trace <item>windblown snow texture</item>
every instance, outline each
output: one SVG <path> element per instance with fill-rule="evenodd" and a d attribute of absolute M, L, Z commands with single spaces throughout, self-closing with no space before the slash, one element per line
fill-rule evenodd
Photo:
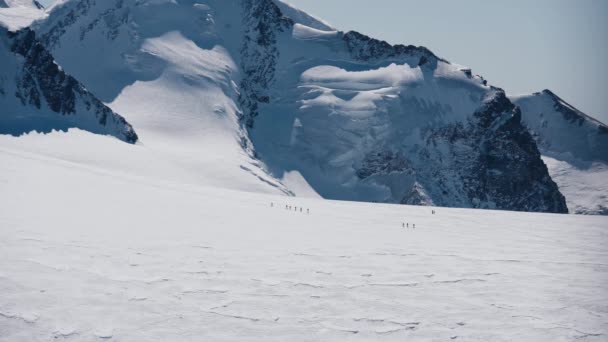
<path fill-rule="evenodd" d="M 239 167 L 288 194 L 290 175 L 301 174 L 306 187 L 326 198 L 350 200 L 567 213 L 566 202 L 543 162 L 535 141 L 521 121 L 522 114 L 500 89 L 493 87 L 467 69 L 447 62 L 423 47 L 391 45 L 356 32 L 335 31 L 330 26 L 278 1 L 262 0 L 195 1 L 73 0 L 55 5 L 47 18 L 35 25 L 42 41 L 66 69 L 115 110 L 123 114 L 143 135 L 178 141 L 214 127 L 230 137 L 220 149 L 233 151 L 237 144 L 252 160 L 223 157 L 226 168 Z M 137 107 L 150 96 L 154 97 L 153 106 Z M 195 100 L 205 94 L 210 99 L 204 103 Z M 213 151 L 198 157 L 212 159 Z M 200 139 L 189 146 L 210 142 Z M 172 55 L 168 51 L 180 51 L 180 56 Z M 81 58 L 73 58 L 77 49 Z"/>
<path fill-rule="evenodd" d="M 131 144 L 137 141 L 137 136 L 132 127 L 120 116 L 115 113 L 87 91 L 77 80 L 63 72 L 55 62 L 51 54 L 37 41 L 35 33 L 27 28 L 14 33 L 0 27 L 0 59 L 3 65 L 0 69 L 0 102 L 2 109 L 0 116 L 0 133 L 18 135 L 34 130 L 48 132 L 54 129 L 63 130 L 73 127 L 81 128 L 95 133 L 112 135 Z"/>
<path fill-rule="evenodd" d="M 140 158 L 142 147 L 79 131 L 67 133 L 31 134 L 21 138 L 0 135 L 0 341 L 122 341 L 155 342 L 246 341 L 255 342 L 316 341 L 346 342 L 463 341 L 605 342 L 608 335 L 608 297 L 606 290 L 608 248 L 607 217 L 438 208 L 401 206 L 264 195 L 195 185 L 187 179 L 150 178 L 150 166 L 138 159 L 136 173 L 126 174 L 121 162 L 104 159 L 108 149 L 122 158 Z M 102 157 L 63 155 L 79 144 L 92 145 L 99 142 Z M 302 212 L 285 209 L 285 204 L 306 209 Z"/>

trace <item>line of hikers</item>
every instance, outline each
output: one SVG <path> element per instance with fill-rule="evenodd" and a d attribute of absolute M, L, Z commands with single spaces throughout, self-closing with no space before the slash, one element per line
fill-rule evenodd
<path fill-rule="evenodd" d="M 304 208 L 302 207 L 293 206 L 285 204 L 285 210 L 288 210 L 298 212 L 298 208 L 300 213 L 303 213 Z M 402 224 L 402 228 L 408 228 L 410 227 L 410 223 L 408 222 L 403 222 Z M 430 214 L 434 215 L 436 214 L 436 210 L 432 209 Z M 306 208 L 306 214 L 310 214 L 310 209 Z M 412 229 L 416 229 L 416 224 L 412 223 Z M 269 206 L 274 207 L 274 202 L 271 202 Z"/>
<path fill-rule="evenodd" d="M 304 208 L 302 207 L 293 206 L 285 204 L 285 210 L 288 210 L 298 212 L 302 213 L 304 212 Z M 306 210 L 306 214 L 310 214 L 310 209 L 307 208 Z M 269 206 L 274 207 L 274 202 L 271 202 Z"/>
<path fill-rule="evenodd" d="M 403 222 L 402 224 L 402 228 L 408 228 L 410 227 L 410 223 L 406 222 Z M 431 211 L 432 216 L 433 215 L 437 214 L 436 213 L 436 212 L 433 208 Z M 413 230 L 414 228 L 415 230 L 416 226 L 413 222 L 411 225 Z"/>

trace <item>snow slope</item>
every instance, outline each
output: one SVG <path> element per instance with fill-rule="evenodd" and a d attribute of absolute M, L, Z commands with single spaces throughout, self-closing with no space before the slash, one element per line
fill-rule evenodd
<path fill-rule="evenodd" d="M 571 213 L 581 214 L 602 215 L 608 215 L 608 185 L 606 181 L 608 178 L 608 166 L 606 163 L 595 161 L 585 163 L 568 161 L 567 159 L 555 158 L 544 156 L 543 159 L 547 165 L 552 177 L 559 186 L 562 193 L 565 194 Z"/>
<path fill-rule="evenodd" d="M 583 214 L 608 214 L 608 186 L 605 181 L 608 177 L 608 126 L 586 115 L 570 105 L 549 90 L 544 91 L 530 95 L 511 97 L 512 101 L 522 109 L 522 118 L 536 141 L 552 176 L 566 197 L 571 212 Z"/>
<path fill-rule="evenodd" d="M 97 1 L 85 0 L 60 2 L 51 7 L 49 18 L 40 23 L 37 29 L 45 45 L 51 49 L 59 62 L 113 109 L 123 115 L 136 127 L 141 142 L 145 147 L 143 159 L 151 158 L 157 162 L 153 167 L 173 169 L 177 166 L 198 184 L 250 191 L 291 194 L 287 188 L 264 171 L 259 161 L 255 160 L 248 136 L 239 123 L 240 108 L 237 103 L 239 70 L 232 56 L 222 44 L 214 22 L 213 9 L 201 1 Z M 218 6 L 231 6 L 231 2 L 218 2 Z"/>
<path fill-rule="evenodd" d="M 608 334 L 608 238 L 606 217 L 558 215 L 434 208 L 438 214 L 431 215 L 432 208 L 331 201 L 237 192 L 163 180 L 162 175 L 123 174 L 121 165 L 106 164 L 101 156 L 50 155 L 45 149 L 61 143 L 65 149 L 93 138 L 106 146 L 121 145 L 133 150 L 141 147 L 78 131 L 45 135 L 33 134 L 22 137 L 0 136 L 0 341 L 9 341 L 287 341 L 605 341 Z M 303 212 L 285 209 L 285 205 L 303 207 Z M 403 223 L 416 224 L 416 229 L 402 229 Z M 127 163 L 126 158 L 116 158 L 115 163 Z"/>

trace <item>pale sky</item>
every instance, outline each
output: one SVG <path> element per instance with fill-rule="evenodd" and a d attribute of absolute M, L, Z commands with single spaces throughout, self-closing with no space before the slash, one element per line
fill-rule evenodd
<path fill-rule="evenodd" d="M 356 30 L 367 35 L 393 43 L 409 44 L 426 46 L 439 56 L 452 62 L 470 67 L 474 72 L 483 76 L 493 85 L 503 88 L 510 94 L 525 94 L 548 88 L 582 111 L 608 123 L 608 12 L 608 0 L 505 0 L 501 1 L 471 0 L 286 0 L 291 4 L 329 22 L 333 26 L 341 30 Z M 51 0 L 40 1 L 49 4 Z"/>

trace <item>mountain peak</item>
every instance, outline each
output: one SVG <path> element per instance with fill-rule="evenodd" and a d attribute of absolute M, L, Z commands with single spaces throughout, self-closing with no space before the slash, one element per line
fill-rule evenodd
<path fill-rule="evenodd" d="M 539 96 L 543 95 L 547 96 L 553 100 L 555 109 L 563 115 L 565 119 L 572 122 L 576 122 L 577 124 L 581 125 L 585 122 L 589 122 L 595 125 L 597 125 L 599 130 L 604 131 L 608 130 L 608 126 L 597 119 L 588 115 L 577 109 L 549 89 L 545 89 L 540 92 L 534 93 L 533 96 Z"/>

